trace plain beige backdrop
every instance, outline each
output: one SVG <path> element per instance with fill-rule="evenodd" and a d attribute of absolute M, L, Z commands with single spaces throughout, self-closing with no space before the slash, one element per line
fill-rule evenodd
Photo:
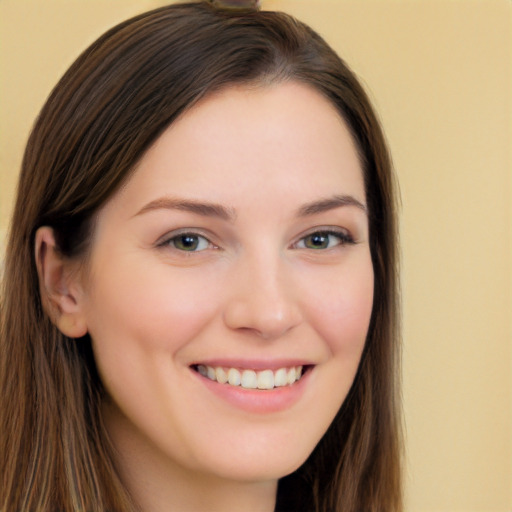
<path fill-rule="evenodd" d="M 500 0 L 263 0 L 263 7 L 281 9 L 297 15 L 321 32 L 361 77 L 380 114 L 392 151 L 403 197 L 401 221 L 403 262 L 404 337 L 404 405 L 407 433 L 406 511 L 415 512 L 512 512 L 512 269 L 512 1 Z M 113 24 L 139 12 L 167 3 L 162 0 L 0 0 L 0 240 L 5 237 L 22 152 L 32 123 L 51 88 L 80 51 Z"/>

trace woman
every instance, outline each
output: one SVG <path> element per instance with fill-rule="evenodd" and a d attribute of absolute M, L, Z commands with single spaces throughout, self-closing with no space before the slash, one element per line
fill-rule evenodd
<path fill-rule="evenodd" d="M 285 14 L 217 7 L 204 2 L 168 6 L 136 17 L 110 30 L 80 56 L 53 91 L 36 123 L 25 152 L 7 256 L 2 304 L 1 439 L 1 510 L 195 510 L 392 511 L 401 510 L 396 258 L 396 225 L 391 166 L 381 130 L 366 96 L 353 74 L 315 32 Z"/>

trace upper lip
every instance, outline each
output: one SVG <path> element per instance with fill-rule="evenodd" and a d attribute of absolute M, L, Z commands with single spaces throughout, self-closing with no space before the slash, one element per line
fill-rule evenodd
<path fill-rule="evenodd" d="M 196 366 L 201 365 L 213 367 L 233 368 L 259 371 L 268 369 L 275 371 L 281 368 L 288 368 L 300 366 L 311 366 L 313 363 L 309 360 L 297 358 L 285 358 L 262 360 L 264 359 L 235 359 L 218 358 L 214 359 L 206 359 L 194 362 L 190 366 Z"/>

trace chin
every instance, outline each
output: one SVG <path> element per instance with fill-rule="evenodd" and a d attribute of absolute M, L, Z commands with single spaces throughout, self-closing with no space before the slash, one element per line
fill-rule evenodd
<path fill-rule="evenodd" d="M 247 447 L 241 451 L 232 450 L 220 458 L 218 454 L 211 454 L 208 460 L 202 459 L 203 469 L 224 479 L 245 482 L 253 482 L 278 480 L 296 471 L 307 459 L 314 448 L 305 448 L 299 451 L 296 443 L 290 443 L 287 447 L 286 443 L 271 447 L 263 448 L 261 441 Z M 207 470 L 205 466 L 210 466 Z"/>

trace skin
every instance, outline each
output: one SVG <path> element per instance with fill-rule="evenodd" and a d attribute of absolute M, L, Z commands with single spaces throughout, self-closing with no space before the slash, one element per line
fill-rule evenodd
<path fill-rule="evenodd" d="M 141 161 L 132 177 L 98 213 L 89 262 L 81 272 L 73 272 L 59 260 L 50 228 L 41 228 L 37 238 L 37 259 L 43 284 L 53 290 L 57 325 L 68 335 L 90 334 L 99 371 L 110 398 L 104 408 L 107 427 L 117 449 L 122 477 L 144 512 L 171 510 L 219 510 L 273 511 L 278 479 L 300 467 L 324 434 L 346 396 L 355 376 L 367 333 L 373 301 L 373 272 L 370 254 L 363 177 L 353 140 L 340 116 L 327 100 L 305 85 L 286 83 L 262 87 L 231 87 L 201 101 L 165 131 Z M 278 360 L 300 360 L 310 365 L 298 397 L 286 406 L 269 412 L 247 410 L 212 392 L 210 383 L 190 367 L 195 363 L 227 359 L 262 365 Z M 184 251 L 177 234 L 199 234 L 197 251 Z M 325 244 L 318 249 L 309 235 L 331 230 L 341 234 L 324 235 Z M 191 207 L 190 203 L 213 204 L 215 209 Z"/>

